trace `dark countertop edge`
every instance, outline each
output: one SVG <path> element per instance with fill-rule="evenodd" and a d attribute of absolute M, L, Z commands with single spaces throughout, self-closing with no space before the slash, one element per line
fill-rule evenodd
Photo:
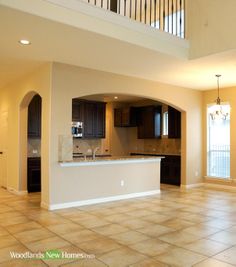
<path fill-rule="evenodd" d="M 137 155 L 141 155 L 146 156 L 144 155 L 149 156 L 181 156 L 181 154 L 167 153 L 155 153 L 149 152 L 151 153 L 147 152 L 130 152 L 131 157 L 133 154 L 134 156 Z"/>

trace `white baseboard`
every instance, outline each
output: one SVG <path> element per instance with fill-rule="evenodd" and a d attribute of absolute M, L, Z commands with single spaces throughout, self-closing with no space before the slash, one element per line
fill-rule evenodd
<path fill-rule="evenodd" d="M 51 204 L 47 205 L 46 203 L 41 202 L 41 207 L 45 208 L 49 210 L 54 210 L 67 208 L 83 206 L 89 205 L 102 203 L 115 201 L 128 199 L 133 198 L 148 196 L 154 195 L 156 194 L 160 194 L 160 190 L 153 190 L 151 191 L 150 191 L 135 193 L 121 195 L 113 196 L 102 198 L 91 199 L 78 201 L 72 202 L 63 203 L 55 204 Z"/>
<path fill-rule="evenodd" d="M 28 194 L 28 191 L 23 190 L 19 191 L 11 187 L 7 187 L 7 189 L 9 192 L 19 196 L 23 196 Z"/>
<path fill-rule="evenodd" d="M 236 191 L 236 186 L 227 185 L 219 184 L 208 183 L 204 183 L 204 187 L 209 188 L 222 189 L 226 190 L 225 189 L 227 190 Z"/>
<path fill-rule="evenodd" d="M 181 184 L 181 189 L 190 189 L 204 186 L 204 183 L 198 183 L 194 184 L 189 184 L 187 185 Z"/>

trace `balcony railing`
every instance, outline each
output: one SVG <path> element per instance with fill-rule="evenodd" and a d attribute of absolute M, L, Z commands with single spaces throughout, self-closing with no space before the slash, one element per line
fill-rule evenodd
<path fill-rule="evenodd" d="M 157 29 L 171 34 L 177 36 L 181 38 L 185 38 L 185 0 L 82 0 L 88 3 L 104 9 L 109 10 L 118 14 L 151 26 Z"/>

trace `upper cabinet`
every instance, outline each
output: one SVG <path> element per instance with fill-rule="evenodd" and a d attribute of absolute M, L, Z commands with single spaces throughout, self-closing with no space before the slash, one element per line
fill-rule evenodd
<path fill-rule="evenodd" d="M 133 127 L 137 126 L 137 115 L 136 108 L 134 107 L 128 107 L 124 108 L 119 108 L 114 110 L 114 126 L 117 127 Z"/>
<path fill-rule="evenodd" d="M 39 95 L 35 95 L 32 99 L 28 107 L 28 137 L 31 138 L 40 138 L 41 136 L 41 103 L 42 101 L 40 96 Z"/>
<path fill-rule="evenodd" d="M 181 112 L 180 112 L 172 107 L 168 106 L 168 138 L 181 138 Z"/>
<path fill-rule="evenodd" d="M 161 119 L 162 107 L 160 106 L 144 106 L 146 107 L 142 107 L 138 108 L 138 113 L 137 111 L 138 117 L 138 138 L 141 139 L 146 139 L 161 138 Z"/>
<path fill-rule="evenodd" d="M 76 121 L 84 123 L 83 124 L 83 138 L 105 138 L 105 123 L 106 107 L 106 103 L 102 102 L 89 101 L 85 100 L 73 99 L 72 102 L 72 121 Z"/>

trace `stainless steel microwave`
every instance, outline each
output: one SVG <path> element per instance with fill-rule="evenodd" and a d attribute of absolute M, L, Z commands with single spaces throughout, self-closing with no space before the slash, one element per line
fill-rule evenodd
<path fill-rule="evenodd" d="M 72 130 L 71 130 L 72 132 L 72 136 L 76 138 L 82 138 L 83 136 L 83 123 L 81 122 L 72 122 Z"/>

